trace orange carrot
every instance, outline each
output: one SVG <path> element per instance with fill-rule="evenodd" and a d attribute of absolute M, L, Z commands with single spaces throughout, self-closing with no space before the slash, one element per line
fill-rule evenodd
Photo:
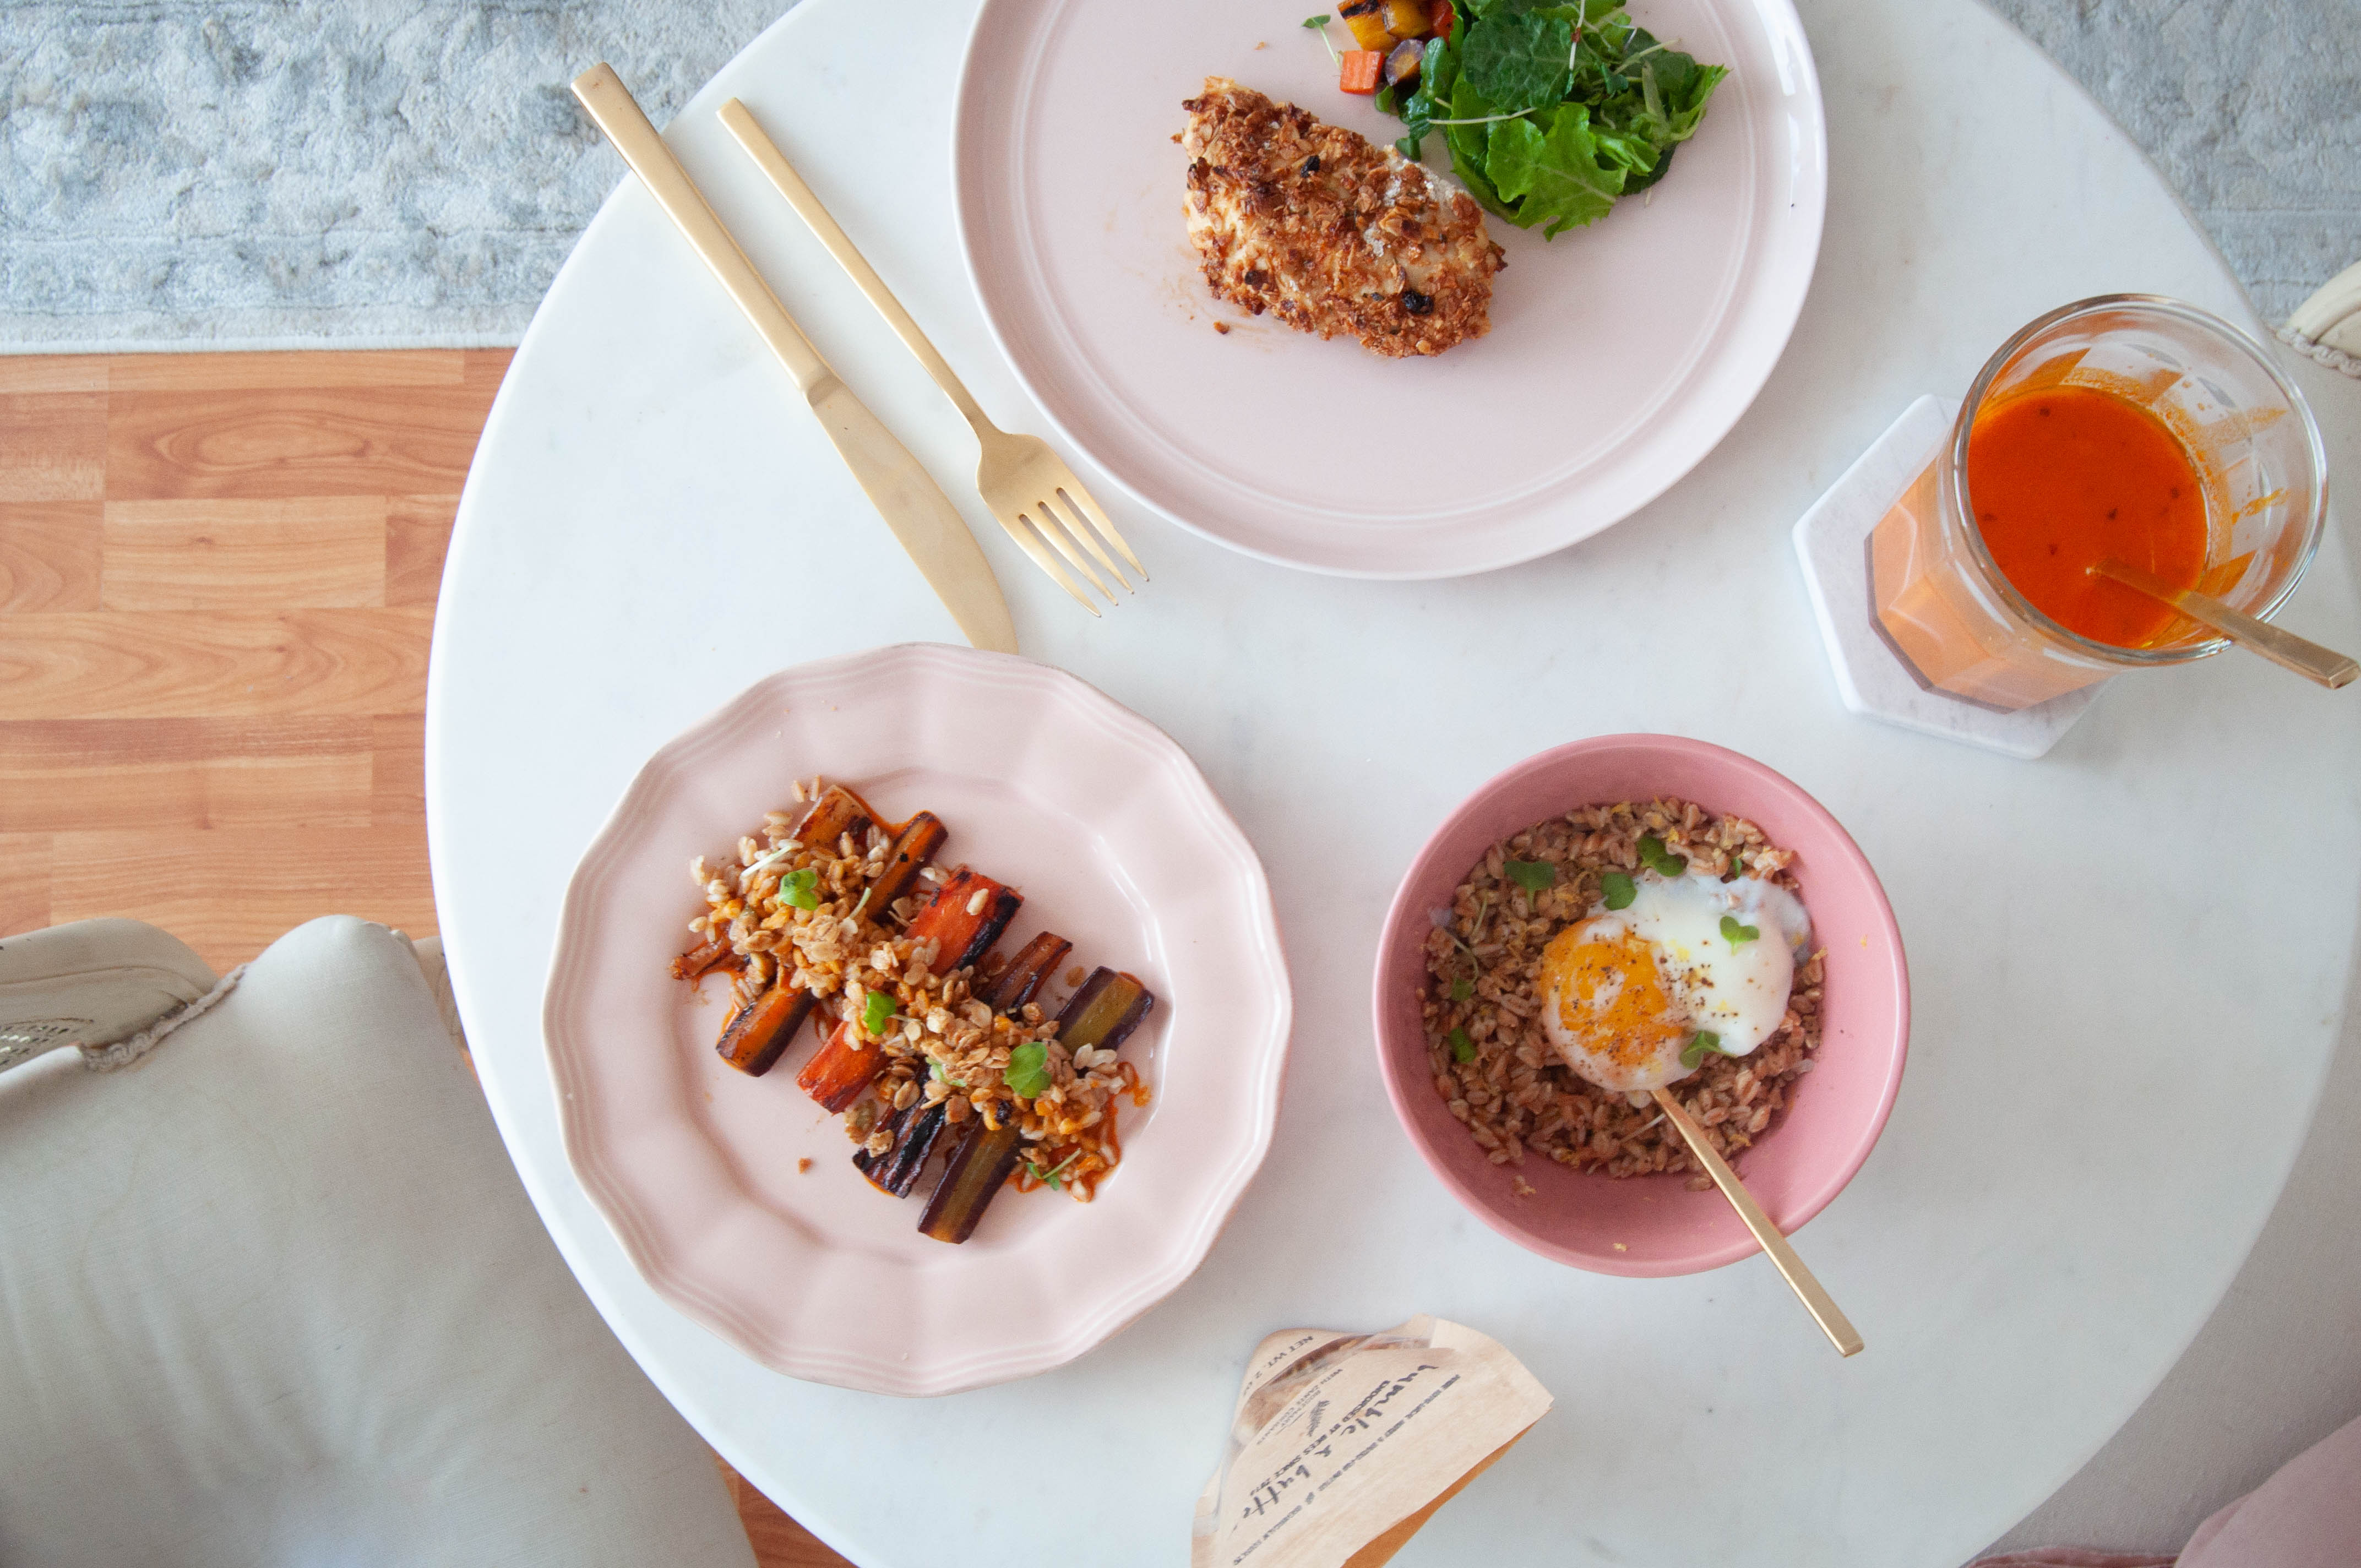
<path fill-rule="evenodd" d="M 1345 93 L 1363 95 L 1374 94 L 1378 85 L 1384 56 L 1380 51 L 1356 49 L 1343 52 L 1339 87 Z"/>
<path fill-rule="evenodd" d="M 1455 27 L 1455 13 L 1451 0 L 1432 0 L 1430 29 L 1435 37 L 1449 39 Z"/>

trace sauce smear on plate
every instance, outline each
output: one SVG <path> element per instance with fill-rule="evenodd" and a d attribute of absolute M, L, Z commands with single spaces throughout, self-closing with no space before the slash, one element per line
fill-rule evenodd
<path fill-rule="evenodd" d="M 2145 570 L 2176 587 L 2195 587 L 2206 565 L 2207 520 L 2202 483 L 2187 451 L 2164 422 L 2141 406 L 2092 388 L 2064 386 L 2020 394 L 1979 411 L 1970 436 L 1968 487 L 1980 532 L 2000 570 L 2036 607 L 2072 632 L 2114 646 L 2139 648 L 2158 641 L 2180 617 L 2171 608 L 2089 571 L 2101 559 L 2113 558 Z"/>

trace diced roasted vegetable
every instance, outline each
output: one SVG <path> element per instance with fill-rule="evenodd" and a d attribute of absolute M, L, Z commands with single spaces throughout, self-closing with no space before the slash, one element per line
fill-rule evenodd
<path fill-rule="evenodd" d="M 1345 21 L 1360 50 L 1384 53 L 1396 41 L 1386 22 L 1387 0 L 1347 0 L 1338 7 L 1338 15 Z"/>
<path fill-rule="evenodd" d="M 963 1137 L 954 1149 L 920 1219 L 919 1231 L 932 1239 L 956 1245 L 970 1239 L 988 1205 L 1014 1172 L 1022 1151 L 1021 1131 L 1013 1121 L 994 1131 L 972 1120 L 962 1127 Z"/>
<path fill-rule="evenodd" d="M 1072 948 L 1071 943 L 1056 934 L 1044 931 L 1027 943 L 992 981 L 983 994 L 983 1000 L 998 1013 L 1011 1013 L 1031 1001 Z"/>
<path fill-rule="evenodd" d="M 743 960 L 735 954 L 727 934 L 710 938 L 707 942 L 678 956 L 672 963 L 672 973 L 676 980 L 692 981 L 718 967 L 740 967 Z"/>
<path fill-rule="evenodd" d="M 1452 0 L 1433 0 L 1430 14 L 1430 27 L 1433 36 L 1448 39 L 1453 36 L 1456 23 L 1456 13 Z"/>
<path fill-rule="evenodd" d="M 1117 1049 L 1151 1011 L 1156 998 L 1136 976 L 1102 967 L 1093 971 L 1061 1011 L 1057 1038 L 1071 1051 L 1086 1047 L 1110 1050 Z"/>
<path fill-rule="evenodd" d="M 1385 56 L 1381 51 L 1371 49 L 1358 49 L 1344 52 L 1341 58 L 1339 86 L 1344 93 L 1361 95 L 1373 94 L 1378 89 Z"/>
<path fill-rule="evenodd" d="M 1406 39 L 1419 38 L 1429 31 L 1432 25 L 1429 0 L 1385 0 L 1383 17 L 1387 30 L 1398 38 Z"/>
<path fill-rule="evenodd" d="M 939 947 L 931 969 L 938 974 L 977 963 L 999 938 L 1022 905 L 1021 894 L 963 866 L 940 886 L 932 900 L 912 918 L 906 934 L 916 941 L 934 940 Z"/>
<path fill-rule="evenodd" d="M 873 1156 L 864 1147 L 854 1156 L 854 1165 L 876 1187 L 895 1197 L 907 1197 L 948 1122 L 944 1102 L 929 1105 L 916 1100 L 911 1105 L 893 1113 L 883 1125 L 895 1140 L 885 1153 Z"/>
<path fill-rule="evenodd" d="M 850 1018 L 840 1021 L 829 1034 L 823 1047 L 807 1063 L 797 1077 L 797 1084 L 830 1113 L 840 1113 L 850 1108 L 883 1067 L 886 1058 L 881 1043 L 864 1038 L 857 1021 Z"/>
<path fill-rule="evenodd" d="M 810 993 L 783 980 L 750 1003 L 730 1020 L 717 1043 L 717 1051 L 729 1065 L 752 1076 L 760 1076 L 771 1069 L 792 1041 L 814 1004 Z"/>
<path fill-rule="evenodd" d="M 1386 59 L 1383 74 L 1387 84 L 1400 87 L 1415 80 L 1421 69 L 1424 46 L 1421 41 L 1411 39 L 1399 43 Z"/>
<path fill-rule="evenodd" d="M 871 884 L 868 914 L 880 921 L 888 920 L 892 905 L 908 893 L 921 869 L 933 858 L 948 837 L 948 829 L 931 812 L 920 811 L 904 825 L 884 868 Z"/>

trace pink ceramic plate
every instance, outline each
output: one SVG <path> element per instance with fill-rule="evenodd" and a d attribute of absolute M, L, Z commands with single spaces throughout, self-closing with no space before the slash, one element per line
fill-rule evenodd
<path fill-rule="evenodd" d="M 1275 1117 L 1290 1014 L 1289 983 L 1267 883 L 1257 856 L 1186 755 L 1164 733 L 1071 675 L 1014 657 L 937 645 L 905 645 L 803 666 L 771 677 L 656 752 L 581 861 L 566 899 L 544 1007 L 544 1032 L 573 1168 L 651 1286 L 751 1355 L 791 1376 L 871 1391 L 935 1396 L 1035 1374 L 1078 1357 L 1162 1299 L 1199 1265 L 1266 1153 Z M 1123 1110 L 1124 1164 L 1087 1206 L 1053 1193 L 1002 1194 L 970 1243 L 952 1248 L 917 1234 L 922 1196 L 898 1201 L 873 1190 L 852 1168 L 846 1135 L 793 1081 L 814 1046 L 810 1029 L 765 1078 L 741 1076 L 715 1055 L 727 987 L 708 981 L 700 998 L 665 972 L 703 902 L 686 872 L 695 855 L 719 856 L 815 772 L 851 784 L 892 817 L 931 808 L 951 829 L 944 861 L 968 862 L 1020 888 L 1027 904 L 1004 948 L 1047 927 L 1074 940 L 1074 962 L 1136 971 L 1159 998 L 1148 1024 L 1126 1049 L 1155 1091 L 1149 1108 Z"/>
<path fill-rule="evenodd" d="M 1398 1116 L 1434 1173 L 1487 1224 L 1539 1254 L 1593 1271 L 1631 1276 L 1676 1275 L 1718 1267 L 1760 1250 L 1718 1191 L 1687 1191 L 1685 1178 L 1657 1176 L 1619 1180 L 1532 1157 L 1516 1168 L 1537 1192 L 1516 1196 L 1509 1166 L 1495 1166 L 1449 1113 L 1431 1077 L 1418 1001 L 1432 911 L 1448 906 L 1456 886 L 1492 843 L 1577 806 L 1674 796 L 1749 818 L 1797 857 L 1794 868 L 1825 959 L 1822 1043 L 1788 1110 L 1737 1164 L 1745 1183 L 1783 1231 L 1791 1232 L 1817 1214 L 1861 1166 L 1883 1128 L 1899 1089 L 1907 1047 L 1910 992 L 1901 937 L 1875 873 L 1844 828 L 1801 788 L 1760 762 L 1699 740 L 1660 735 L 1621 735 L 1576 741 L 1529 758 L 1482 786 L 1435 831 L 1406 872 L 1380 937 L 1373 998 L 1379 1063 Z"/>
<path fill-rule="evenodd" d="M 1119 0 L 986 0 L 971 39 L 955 119 L 954 177 L 964 251 L 983 313 L 1016 372 L 1068 440 L 1141 502 L 1186 527 L 1264 559 L 1343 575 L 1416 578 L 1467 574 L 1532 559 L 1610 526 L 1666 489 L 1723 438 L 1762 387 L 1795 324 L 1817 258 L 1826 198 L 1825 126 L 1813 59 L 1790 0 L 1631 0 L 1636 22 L 1703 60 L 1730 65 L 1701 129 L 1661 183 L 1588 228 L 1550 240 L 1488 218 L 1510 263 L 1496 282 L 1491 334 L 1431 359 L 1385 361 L 1347 340 L 1323 342 L 1213 301 L 1183 229 L 1182 103 L 1212 74 L 1224 74 L 1385 143 L 1401 125 L 1339 90 L 1328 53 L 1287 0 L 1201 0 L 1175 10 Z M 1430 137 L 1430 167 L 1444 159 L 1440 132 Z"/>

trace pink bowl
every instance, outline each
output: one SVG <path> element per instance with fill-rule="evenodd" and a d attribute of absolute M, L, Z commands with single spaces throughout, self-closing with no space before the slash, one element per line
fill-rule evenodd
<path fill-rule="evenodd" d="M 1900 1086 L 1908 1040 L 1909 991 L 1904 944 L 1878 878 L 1851 838 L 1819 804 L 1784 776 L 1736 752 L 1688 738 L 1640 734 L 1594 738 L 1557 747 L 1520 762 L 1480 787 L 1443 823 L 1411 862 L 1389 912 L 1375 969 L 1373 1005 L 1379 1063 L 1394 1109 L 1422 1156 L 1448 1188 L 1488 1225 L 1538 1254 L 1592 1271 L 1644 1277 L 1693 1273 L 1723 1266 L 1760 1250 L 1718 1191 L 1689 1192 L 1685 1177 L 1657 1176 L 1618 1180 L 1530 1157 L 1521 1167 L 1494 1166 L 1433 1089 L 1418 1006 L 1426 933 L 1470 867 L 1496 841 L 1577 806 L 1674 796 L 1749 818 L 1797 857 L 1794 867 L 1825 959 L 1823 1036 L 1817 1064 L 1777 1124 L 1738 1164 L 1749 1188 L 1783 1231 L 1791 1233 L 1818 1213 L 1862 1165 L 1886 1121 Z M 1529 1197 L 1513 1194 L 1512 1171 L 1538 1190 Z"/>

